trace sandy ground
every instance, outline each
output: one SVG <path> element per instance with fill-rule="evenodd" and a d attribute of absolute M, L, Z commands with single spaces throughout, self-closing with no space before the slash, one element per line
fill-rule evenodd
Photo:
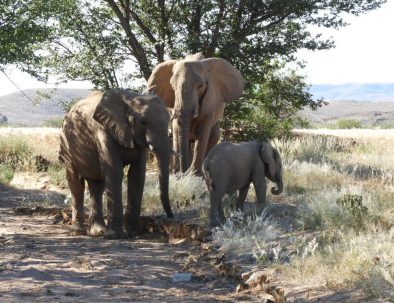
<path fill-rule="evenodd" d="M 83 236 L 70 236 L 68 226 L 61 223 L 57 223 L 53 216 L 37 216 L 17 215 L 14 210 L 17 206 L 23 205 L 30 196 L 39 200 L 40 196 L 34 195 L 40 190 L 30 191 L 7 190 L 0 192 L 0 302 L 182 302 L 223 302 L 232 301 L 236 284 L 234 280 L 223 278 L 215 268 L 208 265 L 193 268 L 191 260 L 198 259 L 201 253 L 201 243 L 191 243 L 180 241 L 180 244 L 171 244 L 164 238 L 160 236 L 149 239 L 108 240 Z M 174 282 L 173 277 L 178 272 L 193 273 L 191 281 L 181 282 Z"/>

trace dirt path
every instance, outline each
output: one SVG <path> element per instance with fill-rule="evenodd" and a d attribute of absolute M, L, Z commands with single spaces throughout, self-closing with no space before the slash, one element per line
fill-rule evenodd
<path fill-rule="evenodd" d="M 60 224 L 53 224 L 53 218 L 44 216 L 16 216 L 14 211 L 9 208 L 0 208 L 0 302 L 150 302 L 154 301 L 169 302 L 210 302 L 214 301 L 225 302 L 231 299 L 231 294 L 234 290 L 234 284 L 212 275 L 199 273 L 192 276 L 192 280 L 188 282 L 173 282 L 173 277 L 176 272 L 183 272 L 187 259 L 193 255 L 191 244 L 172 245 L 156 239 L 144 240 L 118 240 L 112 241 L 84 236 L 74 237 L 69 236 L 67 226 Z"/>

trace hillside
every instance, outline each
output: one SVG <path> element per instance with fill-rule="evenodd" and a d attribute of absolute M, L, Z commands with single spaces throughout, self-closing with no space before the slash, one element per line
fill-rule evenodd
<path fill-rule="evenodd" d="M 350 118 L 359 120 L 366 125 L 375 125 L 390 124 L 394 125 L 394 83 L 380 84 L 363 84 L 349 83 L 351 84 L 331 85 L 313 85 L 310 90 L 316 99 L 322 97 L 330 103 L 314 112 L 309 109 L 302 110 L 300 114 L 315 123 L 333 123 L 340 118 Z M 74 99 L 83 97 L 89 94 L 89 89 L 57 89 L 53 94 L 49 100 L 43 101 L 36 105 L 22 94 L 19 92 L 0 97 L 0 120 L 2 115 L 7 116 L 9 126 L 24 126 L 31 127 L 42 126 L 44 122 L 53 119 L 63 117 L 63 109 L 59 102 L 69 101 Z M 24 92 L 33 100 L 37 98 L 37 91 L 46 94 L 51 93 L 52 89 L 29 89 Z"/>
<path fill-rule="evenodd" d="M 305 109 L 300 112 L 301 116 L 305 117 L 313 123 L 321 123 L 326 124 L 335 123 L 336 120 L 343 118 L 353 119 L 361 121 L 365 125 L 371 126 L 394 125 L 394 102 L 380 102 L 358 101 L 329 101 L 328 105 L 322 107 L 315 111 L 308 108 Z"/>
<path fill-rule="evenodd" d="M 62 117 L 63 115 L 63 110 L 60 102 L 69 101 L 74 99 L 83 97 L 89 94 L 90 90 L 86 89 L 58 89 L 52 93 L 52 89 L 30 89 L 23 92 L 30 97 L 30 99 L 34 100 L 38 98 L 37 91 L 46 94 L 51 93 L 50 99 L 35 104 L 21 93 L 19 92 L 14 93 L 0 97 L 0 113 L 7 117 L 9 126 L 41 126 L 45 121 Z"/>

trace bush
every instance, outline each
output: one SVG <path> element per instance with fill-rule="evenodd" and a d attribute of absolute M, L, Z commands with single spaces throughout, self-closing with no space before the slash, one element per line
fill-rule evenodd
<path fill-rule="evenodd" d="M 44 127 L 48 127 L 59 128 L 61 127 L 63 122 L 63 118 L 59 117 L 60 118 L 55 118 L 44 121 L 42 125 Z"/>
<path fill-rule="evenodd" d="M 26 141 L 22 138 L 14 135 L 7 135 L 9 136 L 0 137 L 0 182 L 7 183 L 11 181 L 16 170 L 21 170 L 26 168 L 26 166 L 31 166 L 32 152 Z"/>
<path fill-rule="evenodd" d="M 348 119 L 345 118 L 337 120 L 336 124 L 336 128 L 343 129 L 361 128 L 363 128 L 363 126 L 361 122 L 357 120 L 352 119 Z"/>
<path fill-rule="evenodd" d="M 278 137 L 289 137 L 293 128 L 297 126 L 305 127 L 309 125 L 307 121 L 297 115 L 298 111 L 306 106 L 316 109 L 326 103 L 322 99 L 316 100 L 312 100 L 312 94 L 308 92 L 308 87 L 305 83 L 303 77 L 298 75 L 293 70 L 287 71 L 279 68 L 267 74 L 265 79 L 259 84 L 249 86 L 246 90 L 240 102 L 234 102 L 227 105 L 225 109 L 225 113 L 221 121 L 221 126 L 223 130 L 222 136 L 224 140 L 233 141 L 243 141 L 256 140 L 261 141 Z"/>

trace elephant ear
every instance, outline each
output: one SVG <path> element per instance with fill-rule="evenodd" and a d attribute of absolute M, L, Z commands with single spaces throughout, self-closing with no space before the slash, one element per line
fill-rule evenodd
<path fill-rule="evenodd" d="M 264 163 L 268 165 L 269 175 L 273 177 L 275 176 L 276 172 L 276 161 L 274 152 L 272 146 L 268 143 L 263 141 L 260 153 L 261 158 Z"/>
<path fill-rule="evenodd" d="M 151 75 L 148 80 L 147 87 L 147 91 L 154 94 L 160 96 L 163 100 L 167 107 L 174 108 L 175 96 L 174 91 L 170 83 L 170 80 L 173 74 L 172 70 L 174 65 L 178 61 L 174 60 L 168 60 L 157 65 L 154 69 Z"/>
<path fill-rule="evenodd" d="M 125 147 L 133 148 L 134 146 L 133 140 L 132 127 L 129 122 L 129 119 L 127 115 L 128 109 L 126 102 L 126 100 L 131 98 L 135 95 L 128 96 L 126 92 L 124 94 L 115 90 L 105 92 L 98 104 L 93 115 L 93 119 L 102 125 L 113 137 L 119 144 Z"/>
<path fill-rule="evenodd" d="M 234 101 L 240 97 L 244 88 L 245 82 L 239 70 L 237 69 L 226 60 L 219 58 L 210 58 L 201 61 L 208 69 L 209 76 L 208 83 L 208 87 L 202 101 L 202 114 L 208 114 L 214 112 L 223 103 L 228 103 Z"/>

